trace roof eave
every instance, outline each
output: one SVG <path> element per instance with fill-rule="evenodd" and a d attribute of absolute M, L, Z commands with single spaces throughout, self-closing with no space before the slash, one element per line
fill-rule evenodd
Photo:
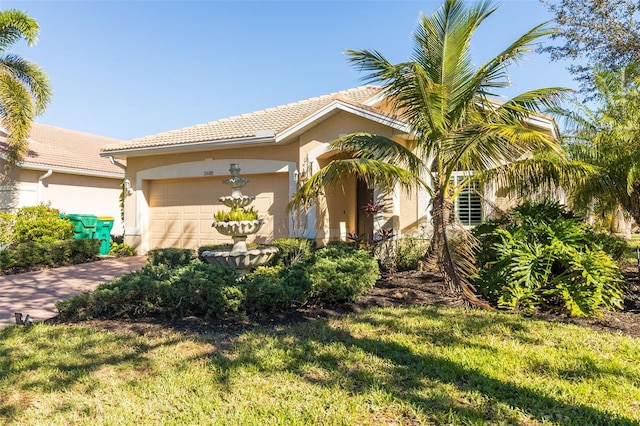
<path fill-rule="evenodd" d="M 406 123 L 389 117 L 381 113 L 377 113 L 365 108 L 361 108 L 346 102 L 336 100 L 319 109 L 312 114 L 277 134 L 276 142 L 280 143 L 301 134 L 307 129 L 337 112 L 342 111 L 350 113 L 379 123 L 408 134 L 411 134 L 411 129 Z"/>
<path fill-rule="evenodd" d="M 60 173 L 95 177 L 110 178 L 117 178 L 119 179 L 124 178 L 124 172 L 119 173 L 117 172 L 99 171 L 95 170 L 81 169 L 34 163 L 22 162 L 16 165 L 23 169 L 39 171 L 46 171 L 51 170 L 55 173 Z"/>
<path fill-rule="evenodd" d="M 123 158 L 153 154 L 168 154 L 178 152 L 187 152 L 204 151 L 229 148 L 250 146 L 258 144 L 275 143 L 276 139 L 273 135 L 266 137 L 254 137 L 203 141 L 178 144 L 144 147 L 104 150 L 100 152 L 100 157 L 112 157 Z"/>

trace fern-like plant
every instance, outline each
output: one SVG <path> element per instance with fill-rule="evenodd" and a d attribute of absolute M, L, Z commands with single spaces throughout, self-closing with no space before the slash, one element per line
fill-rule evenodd
<path fill-rule="evenodd" d="M 476 235 L 483 245 L 478 257 L 479 272 L 475 284 L 478 290 L 501 308 L 526 312 L 531 312 L 537 309 L 559 310 L 573 316 L 600 316 L 602 309 L 622 309 L 623 297 L 621 287 L 622 277 L 617 264 L 608 253 L 604 251 L 599 239 L 593 237 L 593 232 L 563 207 L 554 202 L 547 201 L 540 204 L 526 203 L 513 210 L 511 218 L 486 224 L 476 230 Z"/>

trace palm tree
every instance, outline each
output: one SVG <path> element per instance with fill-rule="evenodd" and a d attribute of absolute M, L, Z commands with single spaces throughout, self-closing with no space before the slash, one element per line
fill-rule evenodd
<path fill-rule="evenodd" d="M 351 172 L 371 185 L 389 189 L 399 181 L 404 189 L 415 189 L 415 185 L 424 186 L 430 195 L 433 236 L 429 253 L 453 291 L 472 305 L 488 307 L 475 296 L 470 280 L 475 271 L 473 259 L 473 239 L 462 226 L 458 226 L 453 212 L 455 198 L 470 184 L 481 183 L 484 179 L 509 176 L 510 180 L 531 176 L 540 164 L 527 155 L 536 150 L 545 151 L 547 160 L 553 158 L 553 164 L 563 160 L 563 152 L 558 142 L 551 136 L 524 124 L 531 115 L 556 105 L 565 89 L 557 88 L 538 89 L 521 94 L 501 103 L 490 100 L 500 89 L 510 86 L 506 69 L 531 50 L 534 42 L 552 32 L 543 24 L 535 27 L 516 40 L 498 55 L 475 69 L 470 54 L 470 41 L 478 26 L 498 8 L 490 1 L 482 1 L 471 5 L 460 0 L 445 0 L 444 4 L 430 16 L 422 15 L 413 37 L 413 55 L 409 61 L 393 65 L 378 51 L 347 51 L 351 64 L 368 73 L 364 80 L 381 85 L 395 112 L 395 116 L 411 126 L 415 138 L 408 147 L 382 136 L 367 134 L 348 135 L 331 143 L 329 149 L 350 154 L 348 159 L 334 159 L 308 180 L 293 197 L 290 207 L 308 204 L 317 198 L 325 186 L 337 184 L 345 172 Z M 467 171 L 467 178 L 460 181 L 451 179 L 455 171 Z"/>
<path fill-rule="evenodd" d="M 9 164 L 14 164 L 22 160 L 27 151 L 28 144 L 27 140 L 34 117 L 42 113 L 51 99 L 52 93 L 48 77 L 38 65 L 17 55 L 8 53 L 9 48 L 16 42 L 24 38 L 31 47 L 37 42 L 39 27 L 37 21 L 21 11 L 15 10 L 0 11 L 0 115 L 3 127 L 8 131 L 7 144 L 7 160 Z"/>
<path fill-rule="evenodd" d="M 616 72 L 595 67 L 593 71 L 594 93 L 597 106 L 594 110 L 581 103 L 575 102 L 570 109 L 553 109 L 553 113 L 566 120 L 566 133 L 563 139 L 570 157 L 593 166 L 593 171 L 578 185 L 572 185 L 570 189 L 571 199 L 574 210 L 592 214 L 595 213 L 611 217 L 610 231 L 616 233 L 625 233 L 630 231 L 628 218 L 632 217 L 640 224 L 640 124 L 640 64 L 631 63 Z"/>

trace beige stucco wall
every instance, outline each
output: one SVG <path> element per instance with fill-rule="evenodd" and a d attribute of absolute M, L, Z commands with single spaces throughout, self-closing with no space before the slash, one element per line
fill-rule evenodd
<path fill-rule="evenodd" d="M 93 214 L 101 216 L 112 216 L 114 220 L 114 226 L 112 231 L 114 235 L 122 234 L 124 228 L 120 216 L 119 197 L 121 180 L 117 178 L 106 178 L 53 172 L 50 177 L 42 178 L 47 172 L 43 170 L 33 170 L 13 168 L 10 173 L 4 173 L 0 181 L 0 211 L 14 211 L 21 207 L 46 204 L 65 213 L 86 214 Z"/>
<path fill-rule="evenodd" d="M 20 172 L 17 167 L 8 168 L 4 160 L 0 159 L 0 212 L 13 212 L 19 205 L 19 182 Z"/>
<path fill-rule="evenodd" d="M 23 191 L 28 188 L 30 192 L 28 197 L 22 197 L 28 202 L 23 205 L 48 204 L 64 213 L 77 214 L 93 214 L 99 216 L 110 216 L 114 218 L 114 226 L 111 234 L 118 235 L 123 234 L 123 224 L 120 218 L 119 196 L 120 192 L 120 179 L 105 178 L 58 173 L 54 172 L 50 177 L 43 179 L 39 184 L 38 179 L 45 173 L 41 171 L 23 170 L 21 174 L 21 180 Z"/>

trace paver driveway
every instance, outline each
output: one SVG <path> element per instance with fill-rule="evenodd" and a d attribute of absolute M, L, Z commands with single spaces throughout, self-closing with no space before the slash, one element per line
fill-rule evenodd
<path fill-rule="evenodd" d="M 146 256 L 137 256 L 133 257 L 113 258 L 83 264 L 12 275 L 0 276 L 0 327 L 16 323 L 14 313 L 19 312 L 25 316 L 29 315 L 36 321 L 41 321 L 56 316 L 55 302 L 95 288 L 99 284 L 110 281 L 119 276 L 138 269 L 146 263 Z"/>

